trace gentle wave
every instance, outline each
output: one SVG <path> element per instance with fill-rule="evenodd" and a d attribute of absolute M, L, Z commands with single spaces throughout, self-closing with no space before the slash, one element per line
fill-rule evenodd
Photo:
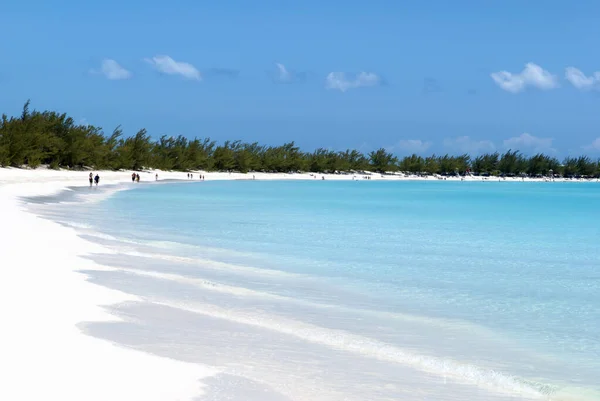
<path fill-rule="evenodd" d="M 216 255 L 221 255 L 229 257 L 234 256 L 237 258 L 257 258 L 258 254 L 235 251 L 227 249 L 187 244 L 170 241 L 132 239 L 105 233 L 91 228 L 94 226 L 85 223 L 66 221 L 63 223 L 80 230 L 80 234 L 90 238 L 94 238 L 114 242 L 113 246 L 106 244 L 108 248 L 114 248 L 130 256 L 150 257 L 159 259 L 196 264 L 201 264 L 208 267 L 212 266 L 234 270 L 252 272 L 259 274 L 285 276 L 292 278 L 297 277 L 308 277 L 308 275 L 297 273 L 285 272 L 280 270 L 265 268 L 261 268 L 218 261 L 212 259 L 182 256 L 164 253 L 157 253 L 153 250 L 159 249 L 169 252 L 175 252 L 179 250 L 191 250 L 197 253 L 202 253 Z M 144 253 L 137 250 L 140 247 L 144 248 Z M 133 247 L 128 248 L 123 246 L 124 243 Z"/>
<path fill-rule="evenodd" d="M 119 270 L 137 275 L 155 278 L 184 284 L 193 285 L 205 289 L 226 294 L 278 301 L 313 307 L 319 309 L 333 309 L 353 313 L 376 316 L 385 319 L 399 320 L 409 322 L 423 323 L 440 328 L 448 328 L 455 329 L 459 327 L 484 334 L 488 335 L 492 333 L 481 327 L 462 321 L 447 319 L 427 317 L 395 312 L 388 312 L 379 310 L 350 307 L 321 302 L 314 302 L 309 300 L 296 297 L 291 297 L 254 290 L 242 287 L 223 284 L 218 282 L 198 277 L 192 278 L 177 274 L 156 272 L 131 268 L 127 268 L 119 267 Z"/>
<path fill-rule="evenodd" d="M 294 320 L 256 314 L 241 313 L 211 305 L 190 304 L 180 303 L 164 300 L 152 299 L 152 303 L 231 321 L 274 331 L 301 339 L 305 341 L 360 355 L 366 357 L 408 366 L 420 371 L 478 386 L 483 389 L 509 394 L 537 398 L 551 397 L 558 389 L 554 386 L 537 383 L 498 372 L 451 360 L 416 354 L 398 347 L 341 330 L 328 329 Z"/>

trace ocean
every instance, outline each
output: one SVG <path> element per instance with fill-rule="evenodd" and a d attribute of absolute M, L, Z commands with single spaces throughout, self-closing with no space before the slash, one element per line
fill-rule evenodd
<path fill-rule="evenodd" d="M 205 393 L 198 400 L 220 401 L 357 400 L 600 400 L 600 186 L 596 183 L 369 181 L 314 181 L 226 181 L 144 184 L 95 189 L 76 188 L 29 205 L 36 213 L 74 228 L 80 236 L 105 247 L 106 252 L 84 256 L 114 270 L 85 270 L 91 282 L 137 296 L 139 300 L 106 307 L 122 321 L 82 323 L 81 328 L 89 335 L 154 354 L 216 367 L 221 373 L 205 382 Z"/>

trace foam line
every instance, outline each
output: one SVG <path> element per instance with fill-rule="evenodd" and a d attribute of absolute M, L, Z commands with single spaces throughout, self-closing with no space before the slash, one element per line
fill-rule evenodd
<path fill-rule="evenodd" d="M 353 334 L 340 330 L 327 329 L 317 326 L 279 317 L 275 319 L 271 316 L 265 316 L 258 314 L 245 314 L 221 308 L 215 305 L 178 303 L 169 301 L 151 299 L 154 303 L 191 312 L 236 322 L 274 331 L 301 339 L 313 343 L 352 353 L 366 357 L 403 365 L 424 372 L 447 378 L 453 379 L 466 384 L 476 385 L 483 389 L 511 395 L 533 398 L 548 398 L 556 389 L 551 386 L 533 383 L 492 370 L 486 370 L 479 367 L 450 360 L 421 355 L 365 337 Z"/>

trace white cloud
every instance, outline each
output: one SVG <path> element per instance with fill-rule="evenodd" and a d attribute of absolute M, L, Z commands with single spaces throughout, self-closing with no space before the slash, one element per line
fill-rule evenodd
<path fill-rule="evenodd" d="M 490 74 L 491 77 L 498 86 L 504 90 L 514 93 L 522 92 L 524 90 L 528 87 L 534 87 L 543 90 L 553 89 L 558 87 L 558 78 L 554 75 L 533 63 L 527 63 L 522 72 L 514 74 L 507 71 L 501 71 Z"/>
<path fill-rule="evenodd" d="M 598 138 L 596 138 L 591 144 L 584 146 L 583 147 L 584 150 L 589 151 L 596 152 L 600 152 L 600 137 Z"/>
<path fill-rule="evenodd" d="M 474 140 L 467 136 L 462 136 L 454 138 L 448 138 L 444 140 L 444 148 L 449 151 L 461 153 L 468 153 L 472 155 L 495 151 L 496 147 L 492 141 L 486 140 Z"/>
<path fill-rule="evenodd" d="M 565 71 L 565 78 L 576 88 L 581 90 L 600 89 L 600 71 L 594 72 L 591 76 L 587 76 L 580 70 L 576 68 L 572 67 L 567 67 Z"/>
<path fill-rule="evenodd" d="M 347 79 L 344 72 L 330 72 L 326 78 L 326 83 L 325 88 L 339 90 L 343 93 L 349 89 L 361 87 L 369 87 L 376 86 L 381 84 L 381 78 L 374 73 L 362 72 L 356 75 L 356 77 L 352 80 Z"/>
<path fill-rule="evenodd" d="M 434 144 L 430 141 L 425 141 L 414 139 L 410 139 L 406 140 L 400 140 L 396 145 L 392 146 L 388 149 L 389 152 L 394 151 L 400 151 L 404 153 L 423 153 Z"/>
<path fill-rule="evenodd" d="M 178 62 L 166 55 L 160 55 L 144 60 L 152 65 L 160 72 L 170 75 L 179 75 L 187 79 L 196 80 L 200 80 L 202 79 L 200 71 L 190 63 L 184 62 Z"/>
<path fill-rule="evenodd" d="M 102 62 L 101 67 L 99 71 L 95 70 L 91 70 L 92 73 L 98 73 L 104 75 L 107 79 L 112 80 L 122 80 L 130 78 L 132 75 L 132 73 L 121 66 L 115 60 L 111 59 L 104 59 Z"/>
<path fill-rule="evenodd" d="M 528 133 L 524 133 L 519 136 L 510 138 L 503 141 L 503 144 L 506 149 L 521 150 L 521 151 L 526 150 L 532 151 L 536 153 L 540 152 L 551 153 L 555 153 L 557 150 L 552 147 L 553 143 L 553 138 L 543 138 L 534 136 Z"/>

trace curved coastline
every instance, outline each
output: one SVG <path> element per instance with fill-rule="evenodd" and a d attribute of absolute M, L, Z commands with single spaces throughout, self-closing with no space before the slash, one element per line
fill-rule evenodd
<path fill-rule="evenodd" d="M 101 270 L 110 269 L 80 257 L 101 250 L 100 246 L 78 237 L 73 228 L 63 227 L 58 223 L 42 219 L 23 207 L 23 203 L 31 202 L 36 197 L 51 196 L 60 201 L 60 191 L 85 189 L 85 173 L 66 173 L 50 180 L 38 179 L 32 171 L 29 180 L 23 183 L 14 182 L 4 185 L 0 181 L 0 207 L 10 229 L 0 235 L 1 254 L 11 267 L 0 291 L 3 295 L 2 312 L 8 319 L 7 342 L 13 346 L 0 349 L 1 355 L 9 355 L 1 364 L 8 363 L 22 369 L 17 369 L 18 380 L 0 390 L 0 398 L 23 400 L 41 397 L 35 386 L 27 385 L 28 381 L 42 383 L 39 388 L 46 386 L 43 396 L 54 395 L 68 401 L 81 399 L 92 400 L 192 400 L 203 392 L 200 378 L 209 378 L 219 373 L 213 369 L 120 347 L 85 334 L 77 326 L 83 322 L 101 322 L 120 321 L 118 317 L 104 310 L 104 306 L 134 301 L 137 297 L 88 282 L 81 270 Z M 104 194 L 135 188 L 136 183 L 130 186 L 128 173 L 102 172 L 101 186 L 110 188 Z M 183 173 L 160 173 L 170 178 L 146 182 L 151 184 L 199 182 L 187 180 Z M 230 180 L 249 179 L 225 173 L 209 173 L 212 180 Z M 532 390 L 533 397 L 542 395 L 533 383 L 519 383 Z M 509 378 L 499 377 L 500 386 L 520 384 Z M 264 179 L 294 179 L 279 173 Z M 22 358 L 28 348 L 36 359 Z M 66 369 L 57 369 L 53 362 L 58 360 L 65 360 L 61 365 Z M 25 314 L 30 323 L 18 325 Z M 556 399 L 572 399 L 554 393 Z M 9 310 L 14 303 L 19 305 L 19 310 Z M 98 391 L 98 382 L 106 383 Z M 24 298 L 26 302 L 13 302 Z M 105 198 L 94 196 L 96 200 Z"/>
<path fill-rule="evenodd" d="M 73 229 L 39 217 L 27 209 L 28 198 L 38 196 L 54 196 L 72 187 L 86 187 L 86 173 L 59 172 L 51 175 L 34 171 L 0 171 L 0 209 L 4 229 L 0 234 L 0 252 L 2 256 L 3 276 L 0 282 L 0 312 L 3 317 L 3 330 L 0 344 L 1 366 L 11 377 L 0 388 L 0 399 L 22 400 L 47 399 L 102 401 L 109 400 L 135 401 L 194 400 L 203 392 L 201 379 L 216 375 L 216 370 L 196 364 L 186 363 L 125 348 L 84 334 L 77 326 L 83 322 L 98 322 L 119 321 L 118 317 L 106 311 L 104 307 L 133 300 L 137 297 L 90 283 L 80 270 L 87 269 L 98 270 L 107 269 L 79 256 L 99 250 L 99 246 L 78 237 Z M 101 185 L 116 188 L 127 179 L 127 173 L 102 173 Z"/>

